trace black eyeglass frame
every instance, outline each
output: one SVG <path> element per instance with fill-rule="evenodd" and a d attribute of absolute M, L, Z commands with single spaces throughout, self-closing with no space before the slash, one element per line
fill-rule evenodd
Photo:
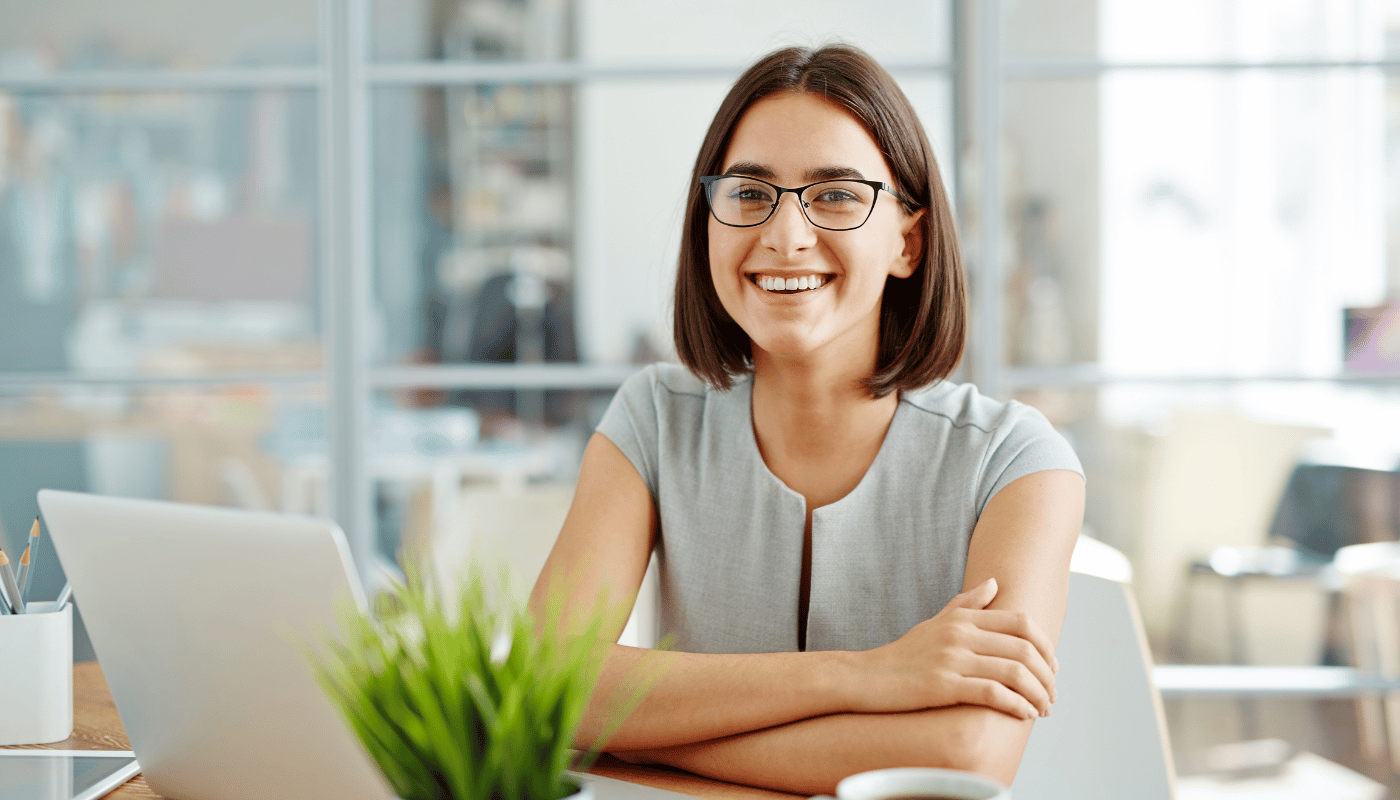
<path fill-rule="evenodd" d="M 918 209 L 918 205 L 907 200 L 894 191 L 888 184 L 879 181 L 851 178 L 830 178 L 794 188 L 783 187 L 765 180 L 746 175 L 723 174 L 719 175 L 703 176 L 699 178 L 708 207 L 715 220 L 726 226 L 740 228 L 754 227 L 767 223 L 780 204 L 784 193 L 794 193 L 799 203 L 799 207 L 805 219 L 815 227 L 825 230 L 836 231 L 854 230 L 862 227 L 873 213 L 879 194 L 879 190 L 883 190 L 895 199 L 911 208 Z M 802 201 L 802 193 L 815 186 L 836 182 L 852 182 L 867 185 L 877 190 L 866 217 L 857 225 L 847 228 L 832 228 L 821 225 L 812 220 L 806 211 L 810 204 Z M 739 178 L 758 182 L 777 190 L 778 194 L 764 219 L 759 222 L 743 225 L 726 222 L 715 214 L 711 194 L 713 184 L 717 181 L 725 178 Z"/>

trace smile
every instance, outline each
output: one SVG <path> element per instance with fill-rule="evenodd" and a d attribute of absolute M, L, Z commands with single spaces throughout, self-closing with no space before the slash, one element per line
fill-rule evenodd
<path fill-rule="evenodd" d="M 763 290 L 774 293 L 791 294 L 814 290 L 820 288 L 830 280 L 829 276 L 818 274 L 807 275 L 795 277 L 780 277 L 754 273 L 747 276 L 750 281 Z"/>

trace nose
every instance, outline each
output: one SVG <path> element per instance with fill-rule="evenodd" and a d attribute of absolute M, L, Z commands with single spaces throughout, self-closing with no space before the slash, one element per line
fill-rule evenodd
<path fill-rule="evenodd" d="M 778 207 L 767 221 L 761 226 L 761 244 L 781 255 L 787 255 L 798 252 L 813 245 L 816 239 L 815 228 L 811 225 L 800 207 L 801 199 L 796 194 L 786 193 L 779 198 Z"/>

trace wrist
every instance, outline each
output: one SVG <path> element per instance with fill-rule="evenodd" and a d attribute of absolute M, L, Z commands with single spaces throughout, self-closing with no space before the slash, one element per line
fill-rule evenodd
<path fill-rule="evenodd" d="M 815 671 L 820 684 L 817 688 L 821 696 L 830 698 L 833 713 L 846 713 L 858 711 L 861 707 L 860 697 L 863 675 L 867 673 L 863 666 L 865 654 L 858 651 L 828 651 L 821 653 L 823 660 L 821 668 Z"/>

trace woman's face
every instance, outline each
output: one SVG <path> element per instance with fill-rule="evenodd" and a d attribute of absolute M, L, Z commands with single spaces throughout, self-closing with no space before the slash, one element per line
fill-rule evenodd
<path fill-rule="evenodd" d="M 796 194 L 785 193 L 769 220 L 755 227 L 739 228 L 723 225 L 711 213 L 708 228 L 710 271 L 718 295 L 726 310 L 751 338 L 756 363 L 767 357 L 821 357 L 873 369 L 878 342 L 880 304 L 887 276 L 909 277 L 922 256 L 921 228 L 916 224 L 923 211 L 908 216 L 898 201 L 881 190 L 866 224 L 853 230 L 831 231 L 813 226 L 801 212 Z M 861 123 L 844 109 L 811 93 L 782 93 L 758 101 L 745 114 L 736 127 L 723 163 L 723 174 L 748 175 L 785 187 L 797 187 L 830 178 L 853 178 L 880 181 L 893 186 L 895 181 L 878 147 Z M 819 288 L 783 294 L 763 287 L 767 278 L 820 278 Z"/>

